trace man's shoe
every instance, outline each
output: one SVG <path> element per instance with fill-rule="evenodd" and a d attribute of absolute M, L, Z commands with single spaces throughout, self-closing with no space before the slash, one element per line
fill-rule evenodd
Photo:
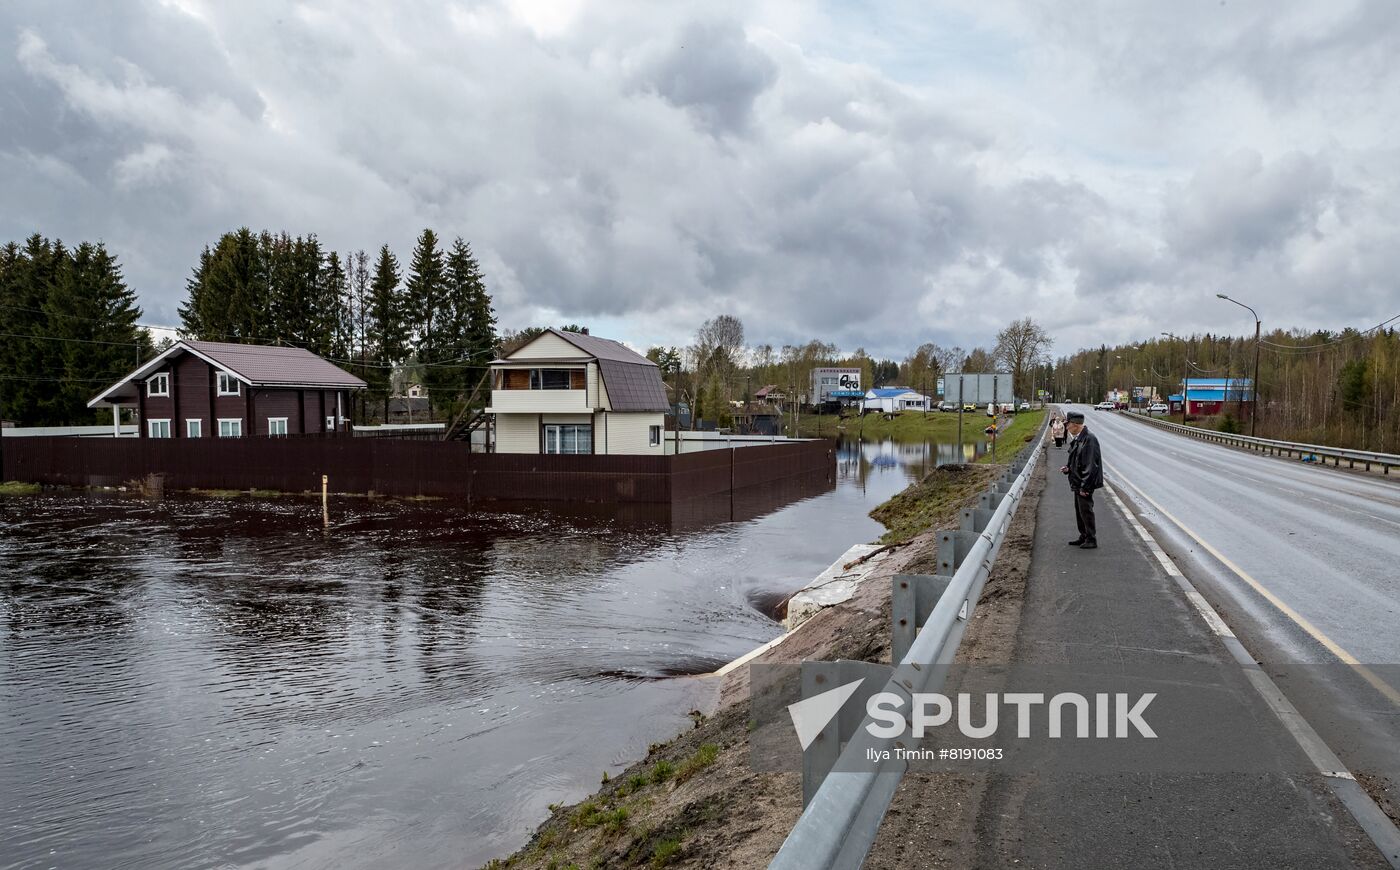
<path fill-rule="evenodd" d="M 1080 544 L 1080 549 L 1096 549 L 1098 544 L 1094 541 L 1086 541 Z"/>
<path fill-rule="evenodd" d="M 1073 540 L 1067 543 L 1070 546 L 1081 546 L 1085 543 L 1084 539 L 1080 538 L 1080 539 Z"/>

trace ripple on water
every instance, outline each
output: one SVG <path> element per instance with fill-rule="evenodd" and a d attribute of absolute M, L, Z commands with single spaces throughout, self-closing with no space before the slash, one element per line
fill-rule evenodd
<path fill-rule="evenodd" d="M 0 500 L 0 854 L 15 867 L 353 866 L 477 864 L 518 844 L 551 802 L 576 799 L 651 743 L 685 727 L 702 681 L 666 678 L 705 672 L 776 635 L 777 627 L 753 604 L 797 588 L 853 543 L 879 533 L 866 511 L 903 483 L 883 477 L 852 481 L 749 522 L 722 522 L 678 530 L 651 520 L 620 519 L 597 507 L 577 511 L 516 507 L 468 512 L 452 505 L 336 500 L 334 529 L 324 533 L 315 500 L 171 497 L 161 501 L 62 494 Z"/>

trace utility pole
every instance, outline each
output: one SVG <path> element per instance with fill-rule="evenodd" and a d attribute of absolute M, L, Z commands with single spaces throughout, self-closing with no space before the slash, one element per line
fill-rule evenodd
<path fill-rule="evenodd" d="M 962 450 L 963 436 L 963 417 L 965 401 L 964 381 L 964 377 L 960 374 L 959 381 L 957 410 L 958 416 L 958 440 L 959 450 Z"/>

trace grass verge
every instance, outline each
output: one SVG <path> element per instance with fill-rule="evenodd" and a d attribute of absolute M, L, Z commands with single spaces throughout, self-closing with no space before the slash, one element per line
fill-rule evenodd
<path fill-rule="evenodd" d="M 0 482 L 0 496 L 20 496 L 35 495 L 41 492 L 42 487 L 38 484 L 26 483 L 15 481 Z"/>
<path fill-rule="evenodd" d="M 932 470 L 921 480 L 911 485 L 871 511 L 869 515 L 888 529 L 879 541 L 885 544 L 905 543 L 955 511 L 969 498 L 985 488 L 995 474 L 992 465 L 943 465 Z"/>
<path fill-rule="evenodd" d="M 995 457 L 990 451 L 977 459 L 977 463 L 1005 462 L 1023 447 L 1030 438 L 1038 430 L 1045 418 L 1045 410 L 1038 410 L 1019 413 L 1012 418 L 1010 423 L 997 439 L 997 449 Z"/>

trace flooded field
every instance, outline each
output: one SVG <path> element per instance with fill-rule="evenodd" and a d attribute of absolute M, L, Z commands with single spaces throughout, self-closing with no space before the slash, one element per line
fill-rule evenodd
<path fill-rule="evenodd" d="M 875 539 L 883 530 L 865 514 L 935 462 L 962 461 L 970 445 L 842 443 L 835 479 L 760 499 L 708 506 L 680 515 L 507 506 L 469 512 L 445 503 L 333 501 L 333 528 L 321 529 L 319 503 L 297 497 L 221 499 L 174 495 L 159 501 L 68 493 L 0 498 L 0 865 L 7 867 L 473 867 L 520 844 L 551 802 L 574 800 L 600 779 L 684 727 L 705 686 L 693 679 L 780 633 L 760 605 L 804 585 L 853 543 Z"/>

